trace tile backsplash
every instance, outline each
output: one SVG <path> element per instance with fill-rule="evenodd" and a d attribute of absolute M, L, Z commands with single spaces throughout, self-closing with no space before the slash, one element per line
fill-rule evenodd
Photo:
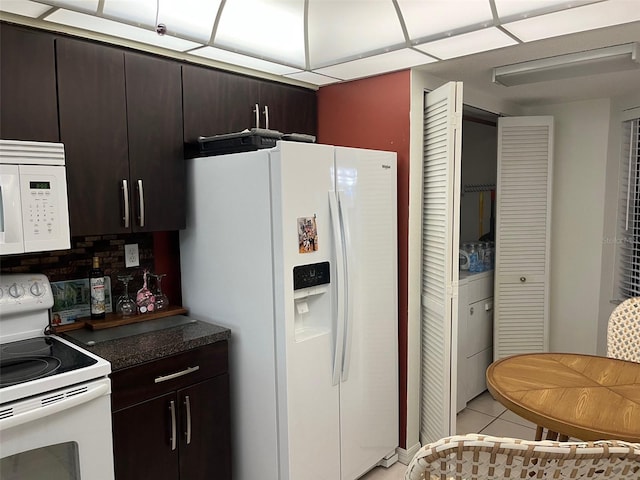
<path fill-rule="evenodd" d="M 71 249 L 40 253 L 3 256 L 0 260 L 0 273 L 44 273 L 51 282 L 86 278 L 92 265 L 92 257 L 97 255 L 100 259 L 100 264 L 106 275 L 111 278 L 112 290 L 113 295 L 117 297 L 122 291 L 122 286 L 117 277 L 122 274 L 133 274 L 134 278 L 129 285 L 129 293 L 137 291 L 142 285 L 142 273 L 145 268 L 154 271 L 154 236 L 150 233 L 112 235 L 77 237 L 71 237 Z M 131 268 L 125 268 L 124 244 L 138 243 L 140 266 Z"/>

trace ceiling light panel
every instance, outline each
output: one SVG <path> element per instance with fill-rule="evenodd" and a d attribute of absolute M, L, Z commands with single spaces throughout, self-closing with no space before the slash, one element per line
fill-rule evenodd
<path fill-rule="evenodd" d="M 227 0 L 224 5 L 214 40 L 214 45 L 227 49 L 285 63 L 305 68 L 304 27 L 304 0 Z"/>
<path fill-rule="evenodd" d="M 497 28 L 492 27 L 439 40 L 415 46 L 417 49 L 441 59 L 449 59 L 509 46 L 517 44 L 516 41 Z"/>
<path fill-rule="evenodd" d="M 555 11 L 592 3 L 598 0 L 580 1 L 554 0 L 520 0 L 516 1 L 510 0 L 494 0 L 496 7 L 498 18 L 503 19 L 513 17 L 525 18 L 536 15 L 540 13 Z"/>
<path fill-rule="evenodd" d="M 97 0 L 47 0 L 45 3 L 77 11 L 81 11 L 93 13 L 96 13 L 98 7 L 99 1 Z"/>
<path fill-rule="evenodd" d="M 123 39 L 146 44 L 177 51 L 186 51 L 201 46 L 201 44 L 177 38 L 170 35 L 159 36 L 153 30 L 147 30 L 98 17 L 93 16 L 67 10 L 59 9 L 44 19 L 48 21 Z"/>
<path fill-rule="evenodd" d="M 636 21 L 640 21 L 640 8 L 637 0 L 609 0 L 570 9 L 504 24 L 504 28 L 519 38 L 524 41 L 533 41 L 547 38 Z"/>
<path fill-rule="evenodd" d="M 221 0 L 204 1 L 200 0 L 182 0 L 178 3 L 174 0 L 137 0 L 133 2 L 129 0 L 104 0 L 103 14 L 108 17 L 122 20 L 142 26 L 155 28 L 157 24 L 161 23 L 165 25 L 168 33 L 203 43 L 209 43 L 214 23 Z"/>
<path fill-rule="evenodd" d="M 174 33 L 181 36 L 205 43 L 208 43 L 211 37 L 213 27 L 221 1 L 219 0 L 159 0 L 158 23 L 165 23 L 168 33 Z"/>
<path fill-rule="evenodd" d="M 348 80 L 358 78 L 409 68 L 433 62 L 434 59 L 412 49 L 407 48 L 374 56 L 372 56 L 323 68 L 317 69 L 316 73 L 326 75 L 344 80 Z"/>
<path fill-rule="evenodd" d="M 298 69 L 272 62 L 240 54 L 209 46 L 207 46 L 189 52 L 189 54 L 229 64 L 278 75 L 289 74 L 298 71 Z"/>
<path fill-rule="evenodd" d="M 493 24 L 493 18 L 489 0 L 397 0 L 408 31 L 409 37 L 413 40 L 421 38 L 430 37 L 440 34 L 451 34 L 458 30 L 475 26 L 482 28 Z"/>
<path fill-rule="evenodd" d="M 121 19 L 131 23 L 149 27 L 154 26 L 156 19 L 158 7 L 157 0 L 136 0 L 134 3 L 129 0 L 104 0 L 103 11 L 104 15 L 111 18 Z"/>
<path fill-rule="evenodd" d="M 52 8 L 50 6 L 30 1 L 20 0 L 2 0 L 0 3 L 0 11 L 14 14 L 32 18 L 37 18 Z"/>
<path fill-rule="evenodd" d="M 315 68 L 354 58 L 362 54 L 383 50 L 385 48 L 404 44 L 405 40 L 401 25 L 392 1 L 351 0 L 347 1 L 323 0 L 309 0 L 308 9 L 308 24 L 309 58 L 311 68 Z"/>

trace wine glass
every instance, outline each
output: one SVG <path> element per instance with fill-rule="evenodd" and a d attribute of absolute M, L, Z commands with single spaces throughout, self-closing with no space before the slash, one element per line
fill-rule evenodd
<path fill-rule="evenodd" d="M 124 284 L 124 292 L 118 299 L 116 305 L 116 312 L 122 315 L 122 317 L 127 317 L 134 314 L 136 311 L 136 305 L 134 300 L 130 296 L 128 290 L 128 283 L 132 280 L 133 276 L 129 274 L 124 275 L 120 275 L 116 278 Z"/>
<path fill-rule="evenodd" d="M 162 280 L 167 274 L 155 274 L 156 282 L 155 301 L 157 310 L 162 310 L 166 309 L 169 305 L 169 300 L 167 296 L 163 293 L 161 285 Z"/>

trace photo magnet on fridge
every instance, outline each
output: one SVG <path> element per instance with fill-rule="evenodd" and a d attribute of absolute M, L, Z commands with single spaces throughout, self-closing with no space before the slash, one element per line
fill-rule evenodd
<path fill-rule="evenodd" d="M 299 253 L 311 253 L 318 250 L 318 237 L 316 221 L 316 214 L 312 217 L 302 217 L 297 219 L 298 231 L 298 237 Z"/>

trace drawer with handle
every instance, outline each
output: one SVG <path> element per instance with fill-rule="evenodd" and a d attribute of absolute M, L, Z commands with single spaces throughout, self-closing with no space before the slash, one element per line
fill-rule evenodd
<path fill-rule="evenodd" d="M 228 369 L 227 358 L 227 341 L 222 341 L 200 347 L 153 361 L 116 371 L 111 374 L 112 384 L 112 407 L 113 411 L 156 397 L 168 392 L 226 373 Z"/>

